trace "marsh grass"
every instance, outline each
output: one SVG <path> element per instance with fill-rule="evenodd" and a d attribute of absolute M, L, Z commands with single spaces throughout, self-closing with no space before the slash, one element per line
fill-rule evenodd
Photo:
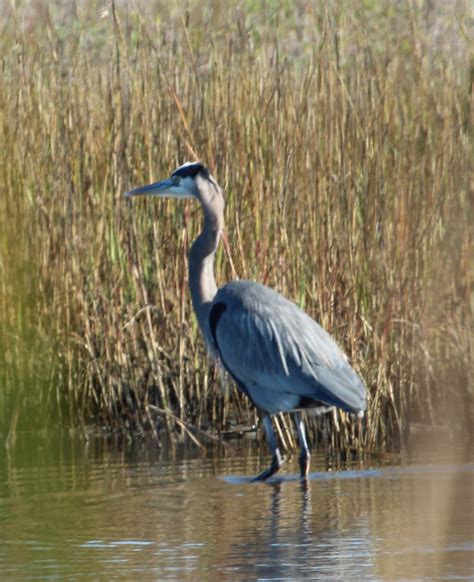
<path fill-rule="evenodd" d="M 200 214 L 194 205 L 152 200 L 128 202 L 120 196 L 125 190 L 163 177 L 186 159 L 203 159 L 225 189 L 227 249 L 220 247 L 215 270 L 219 283 L 237 277 L 262 281 L 297 302 L 337 338 L 370 388 L 370 400 L 363 428 L 339 414 L 311 421 L 312 432 L 335 450 L 364 446 L 367 450 L 400 448 L 414 425 L 468 426 L 472 410 L 469 253 L 471 224 L 468 175 L 469 65 L 465 4 L 369 2 L 365 3 L 245 2 L 233 7 L 192 1 L 187 11 L 157 1 L 152 8 L 131 3 L 102 4 L 92 1 L 72 3 L 61 9 L 37 2 L 34 9 L 4 7 L 1 20 L 0 151 L 0 349 L 2 432 L 11 438 L 19 426 L 45 425 L 55 419 L 81 425 L 92 422 L 134 435 L 149 431 L 194 434 L 255 423 L 254 410 L 235 390 L 222 390 L 219 373 L 206 358 L 187 292 L 186 252 L 200 228 Z M 279 418 L 279 433 L 286 447 L 293 444 L 288 418 Z"/>

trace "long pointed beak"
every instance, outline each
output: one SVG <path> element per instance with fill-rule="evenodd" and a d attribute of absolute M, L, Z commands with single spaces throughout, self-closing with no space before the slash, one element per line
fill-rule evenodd
<path fill-rule="evenodd" d="M 176 187 L 176 181 L 172 179 L 166 179 L 161 181 L 151 184 L 140 187 L 124 193 L 123 197 L 130 197 L 134 196 L 145 195 L 158 196 L 168 194 L 169 196 L 171 188 Z"/>

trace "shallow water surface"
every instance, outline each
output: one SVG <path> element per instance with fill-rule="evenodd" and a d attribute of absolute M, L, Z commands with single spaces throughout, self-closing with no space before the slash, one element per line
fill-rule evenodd
<path fill-rule="evenodd" d="M 248 478 L 261 469 L 256 446 L 237 444 L 236 451 L 183 449 L 158 450 L 152 443 L 127 444 L 95 438 L 86 443 L 78 438 L 37 434 L 22 436 L 14 449 L 3 455 L 0 464 L 0 576 L 1 580 L 53 579 L 235 580 L 366 579 L 370 580 L 473 579 L 474 457 L 471 450 L 456 449 L 456 454 L 414 458 L 382 465 L 363 461 L 339 471 L 328 471 L 323 456 L 313 456 L 311 477 L 305 485 L 297 479 L 297 460 L 290 460 L 281 476 L 265 484 L 250 483 Z"/>

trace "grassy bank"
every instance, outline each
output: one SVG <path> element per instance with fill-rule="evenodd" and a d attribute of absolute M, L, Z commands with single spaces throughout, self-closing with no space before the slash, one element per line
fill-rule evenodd
<path fill-rule="evenodd" d="M 81 425 L 92 422 L 135 434 L 150 430 L 187 431 L 186 423 L 207 430 L 254 422 L 254 410 L 234 391 L 221 391 L 219 375 L 205 355 L 187 292 L 186 253 L 201 224 L 195 205 L 155 201 L 127 203 L 120 195 L 130 188 L 165 176 L 184 160 L 199 158 L 209 166 L 227 193 L 226 229 L 230 251 L 220 250 L 215 271 L 219 283 L 239 276 L 269 284 L 297 302 L 332 333 L 343 346 L 371 390 L 367 421 L 363 431 L 339 415 L 313 421 L 312 430 L 336 448 L 362 444 L 369 449 L 397 449 L 415 425 L 469 425 L 472 409 L 470 278 L 470 213 L 467 135 L 471 100 L 465 4 L 369 2 L 242 2 L 238 8 L 192 1 L 187 12 L 157 1 L 154 7 L 88 1 L 58 9 L 37 2 L 34 9 L 2 7 L 0 43 L 2 74 L 0 89 L 0 365 L 2 433 L 13 435 L 18 428 L 44 425 L 55 419 Z M 281 437 L 291 445 L 286 419 L 280 419 Z"/>

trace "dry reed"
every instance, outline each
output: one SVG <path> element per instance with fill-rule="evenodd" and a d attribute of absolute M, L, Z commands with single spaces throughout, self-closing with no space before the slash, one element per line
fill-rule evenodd
<path fill-rule="evenodd" d="M 85 1 L 61 9 L 40 2 L 29 8 L 2 7 L 0 43 L 2 74 L 0 89 L 0 401 L 0 431 L 10 439 L 19 427 L 41 426 L 55 418 L 82 425 L 90 421 L 129 433 L 189 431 L 190 424 L 206 431 L 255 422 L 253 409 L 236 391 L 221 391 L 218 373 L 205 356 L 187 292 L 186 253 L 201 224 L 194 205 L 147 201 L 130 206 L 120 195 L 127 189 L 159 178 L 187 159 L 199 158 L 207 163 L 226 191 L 228 252 L 220 248 L 215 269 L 222 283 L 237 276 L 268 283 L 301 305 L 338 339 L 369 386 L 370 400 L 364 431 L 338 414 L 312 422 L 312 431 L 335 450 L 363 445 L 367 449 L 397 449 L 417 423 L 441 426 L 453 419 L 461 426 L 472 418 L 469 252 L 471 234 L 467 140 L 470 104 L 466 6 L 462 3 L 331 2 L 244 2 L 235 7 L 193 1 L 185 12 L 165 1 L 142 5 Z M 288 447 L 293 444 L 287 418 L 279 418 L 279 434 Z"/>

